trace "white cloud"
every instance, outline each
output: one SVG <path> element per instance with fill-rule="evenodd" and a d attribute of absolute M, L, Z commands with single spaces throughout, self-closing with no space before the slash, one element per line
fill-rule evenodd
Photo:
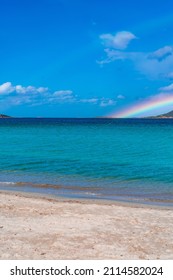
<path fill-rule="evenodd" d="M 25 87 L 21 85 L 12 86 L 11 82 L 8 82 L 1 85 L 0 86 L 0 97 L 5 95 L 6 98 L 1 99 L 1 106 L 4 100 L 4 105 L 6 102 L 10 106 L 26 105 L 33 106 L 39 106 L 48 104 L 52 105 L 56 104 L 75 103 L 77 104 L 82 103 L 86 103 L 103 107 L 106 106 L 110 106 L 116 104 L 116 101 L 112 99 L 102 97 L 100 98 L 81 98 L 78 96 L 74 94 L 72 90 L 59 90 L 52 92 L 46 87 L 39 87 L 29 86 Z"/>
<path fill-rule="evenodd" d="M 100 104 L 101 107 L 112 106 L 116 104 L 116 101 L 112 99 L 106 98 L 102 98 Z"/>
<path fill-rule="evenodd" d="M 66 96 L 70 97 L 73 93 L 71 90 L 62 90 L 58 91 L 55 91 L 53 95 L 61 98 L 62 96 L 62 98 Z"/>
<path fill-rule="evenodd" d="M 34 93 L 43 93 L 48 91 L 48 88 L 41 87 L 37 88 L 33 86 L 30 86 L 24 87 L 21 85 L 19 85 L 13 86 L 11 82 L 7 82 L 1 85 L 0 86 L 0 94 L 9 94 L 13 92 L 15 92 L 19 94 Z"/>
<path fill-rule="evenodd" d="M 15 88 L 17 93 L 25 93 L 25 88 L 20 85 L 17 85 Z"/>
<path fill-rule="evenodd" d="M 25 94 L 29 93 L 30 94 L 32 93 L 37 94 L 44 93 L 48 91 L 48 88 L 41 87 L 37 88 L 33 86 L 30 86 L 24 87 L 20 85 L 18 85 L 14 87 L 14 89 L 17 93 L 21 94 Z"/>
<path fill-rule="evenodd" d="M 1 85 L 0 86 L 0 94 L 5 95 L 7 95 L 6 102 L 8 101 L 9 104 L 13 105 L 30 104 L 34 105 L 37 104 L 41 105 L 42 104 L 49 104 L 56 103 L 69 102 L 65 100 L 67 99 L 74 98 L 73 93 L 71 90 L 63 90 L 52 92 L 46 87 L 39 87 L 29 86 L 25 87 L 21 85 L 19 85 L 13 86 L 10 81 Z M 13 93 L 12 95 L 10 94 Z"/>
<path fill-rule="evenodd" d="M 73 91 L 69 90 L 58 90 L 60 91 L 56 91 L 52 94 L 49 94 L 50 98 L 49 99 L 48 98 L 49 102 L 53 103 L 64 102 L 70 102 L 75 101 L 75 97 L 73 93 Z"/>
<path fill-rule="evenodd" d="M 103 98 L 95 98 L 83 99 L 79 99 L 78 102 L 83 103 L 88 103 L 96 105 L 96 104 L 100 106 L 101 107 L 112 106 L 116 104 L 116 100 L 108 98 L 107 98 L 101 97 Z"/>
<path fill-rule="evenodd" d="M 120 94 L 116 97 L 119 99 L 125 99 L 125 96 L 124 96 Z"/>
<path fill-rule="evenodd" d="M 100 35 L 100 40 L 101 38 L 103 45 L 107 47 L 103 50 L 106 55 L 104 58 L 96 62 L 101 65 L 107 64 L 113 62 L 117 60 L 131 60 L 133 63 L 136 70 L 150 78 L 155 79 L 166 78 L 172 80 L 173 78 L 173 71 L 172 73 L 173 65 L 173 46 L 166 45 L 154 51 L 148 52 L 144 52 L 136 51 L 130 52 L 125 50 L 132 39 L 138 38 L 132 33 L 127 31 L 123 31 L 117 33 L 113 35 L 109 33 Z"/>
<path fill-rule="evenodd" d="M 114 35 L 113 35 L 109 33 L 108 34 L 104 34 L 100 35 L 100 39 L 101 39 L 103 44 L 108 47 L 114 48 L 115 49 L 119 49 L 121 50 L 126 49 L 131 40 L 135 39 L 136 37 L 133 33 L 126 31 L 120 31 L 122 32 L 118 32 Z"/>
<path fill-rule="evenodd" d="M 39 87 L 38 89 L 37 87 L 37 91 L 40 93 L 43 93 L 48 91 L 48 87 L 44 88 L 46 87 Z"/>
<path fill-rule="evenodd" d="M 1 85 L 0 86 L 0 94 L 8 94 L 14 91 L 15 90 L 11 83 L 12 82 L 7 82 Z"/>
<path fill-rule="evenodd" d="M 80 99 L 79 102 L 83 103 L 87 103 L 96 104 L 97 103 L 99 99 L 97 98 L 90 98 L 88 99 Z"/>

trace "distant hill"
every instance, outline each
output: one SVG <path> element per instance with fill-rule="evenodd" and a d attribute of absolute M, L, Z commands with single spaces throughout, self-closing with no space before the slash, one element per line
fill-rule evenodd
<path fill-rule="evenodd" d="M 173 110 L 167 113 L 166 113 L 160 115 L 147 117 L 148 118 L 160 118 L 158 119 L 165 118 L 173 118 Z"/>
<path fill-rule="evenodd" d="M 2 114 L 0 114 L 0 118 L 10 118 L 12 117 Z"/>
<path fill-rule="evenodd" d="M 157 116 L 159 117 L 162 118 L 160 117 L 165 118 L 173 118 L 173 111 L 170 111 L 170 112 Z"/>

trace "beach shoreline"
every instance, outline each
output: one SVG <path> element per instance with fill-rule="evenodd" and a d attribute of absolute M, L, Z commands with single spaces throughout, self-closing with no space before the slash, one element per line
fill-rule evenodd
<path fill-rule="evenodd" d="M 108 204 L 119 206 L 137 208 L 161 209 L 164 210 L 172 210 L 173 212 L 173 204 L 171 199 L 170 204 L 171 205 L 169 205 L 167 200 L 142 200 L 142 201 L 137 199 L 136 200 L 131 200 L 131 196 L 128 200 L 108 199 L 104 198 L 97 197 L 99 198 L 93 197 L 83 197 L 77 196 L 79 197 L 64 195 L 60 195 L 56 194 L 56 195 L 50 193 L 34 192 L 30 190 L 29 191 L 17 190 L 8 189 L 8 188 L 4 189 L 0 188 L 0 193 L 6 194 L 17 195 L 23 197 L 25 197 L 39 199 L 39 198 L 44 200 L 62 202 L 80 202 L 84 204 L 91 204 L 95 203 L 99 205 L 99 204 L 103 205 L 101 204 L 110 205 Z M 158 203 L 158 202 L 162 202 L 163 203 Z"/>
<path fill-rule="evenodd" d="M 144 195 L 143 197 L 138 195 L 129 194 L 125 192 L 120 194 L 112 190 L 111 194 L 109 189 L 109 195 L 103 194 L 99 191 L 99 187 L 96 188 L 83 186 L 56 185 L 52 184 L 25 182 L 0 182 L 0 191 L 7 191 L 16 193 L 20 193 L 42 197 L 51 197 L 54 199 L 60 199 L 81 200 L 90 202 L 95 201 L 99 203 L 105 202 L 106 203 L 113 203 L 132 206 L 134 205 L 138 206 L 155 207 L 169 209 L 173 208 L 173 201 L 172 196 L 170 199 L 158 198 L 152 198 Z"/>
<path fill-rule="evenodd" d="M 0 259 L 103 259 L 173 259 L 173 210 L 163 207 L 116 202 L 114 201 L 105 201 L 78 199 L 57 198 L 50 196 L 43 196 L 39 194 L 5 191 L 0 191 L 0 206 L 1 210 L 0 219 L 0 240 L 1 254 Z"/>

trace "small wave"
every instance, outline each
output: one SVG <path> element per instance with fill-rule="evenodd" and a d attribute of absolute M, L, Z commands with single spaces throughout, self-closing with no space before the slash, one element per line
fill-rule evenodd
<path fill-rule="evenodd" d="M 9 185 L 13 185 L 17 183 L 13 182 L 0 182 L 0 185 L 5 185 L 3 184 Z"/>
<path fill-rule="evenodd" d="M 83 193 L 86 195 L 93 196 L 98 196 L 98 194 L 96 193 L 88 192 Z"/>

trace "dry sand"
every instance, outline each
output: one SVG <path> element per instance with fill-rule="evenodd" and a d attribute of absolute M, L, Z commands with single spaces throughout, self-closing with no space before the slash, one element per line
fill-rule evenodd
<path fill-rule="evenodd" d="M 4 192 L 0 192 L 0 259 L 86 259 L 173 259 L 173 209 L 163 209 L 130 205 L 123 205 L 107 202 L 100 203 L 96 201 L 68 200 L 45 198 L 27 194 Z"/>

